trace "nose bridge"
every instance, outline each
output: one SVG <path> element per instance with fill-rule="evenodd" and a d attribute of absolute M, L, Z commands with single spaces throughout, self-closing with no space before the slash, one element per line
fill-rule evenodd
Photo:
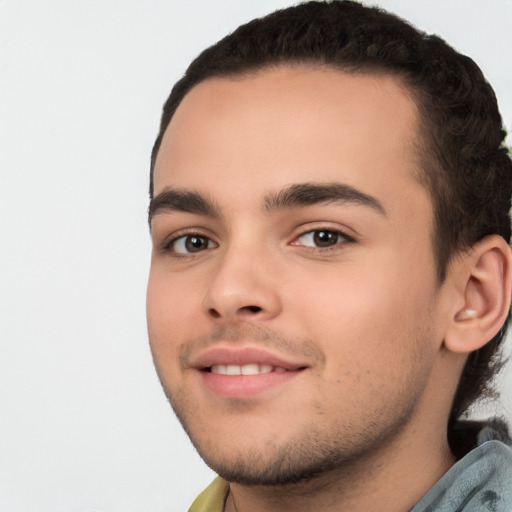
<path fill-rule="evenodd" d="M 275 262 L 272 261 L 273 257 L 269 248 L 248 236 L 242 236 L 225 245 L 219 252 L 217 264 L 213 270 L 205 298 L 204 306 L 207 314 L 216 319 L 233 321 L 239 319 L 247 320 L 249 318 L 268 319 L 278 315 L 281 309 L 281 304 L 276 282 L 272 277 L 275 269 Z"/>

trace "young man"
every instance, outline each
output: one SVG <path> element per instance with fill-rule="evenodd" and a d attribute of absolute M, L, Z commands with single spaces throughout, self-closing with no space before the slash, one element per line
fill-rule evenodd
<path fill-rule="evenodd" d="M 503 144 L 504 136 L 494 94 L 476 65 L 435 37 L 424 35 L 392 15 L 348 1 L 302 4 L 249 23 L 204 52 L 192 64 L 167 99 L 152 159 L 150 221 L 154 246 L 148 290 L 148 321 L 150 341 L 158 374 L 172 406 L 201 456 L 221 476 L 196 501 L 191 511 L 367 511 L 488 510 L 508 512 L 512 509 L 512 458 L 506 426 L 500 422 L 472 423 L 461 419 L 474 400 L 485 393 L 500 361 L 497 357 L 510 306 L 512 256 L 509 249 L 512 163 Z"/>

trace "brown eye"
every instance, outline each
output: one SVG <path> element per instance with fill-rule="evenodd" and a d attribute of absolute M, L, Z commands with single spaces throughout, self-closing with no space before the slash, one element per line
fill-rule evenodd
<path fill-rule="evenodd" d="M 324 247 L 334 245 L 338 243 L 340 236 L 340 234 L 336 232 L 330 231 L 318 230 L 313 232 L 313 238 L 314 242 L 317 247 Z"/>
<path fill-rule="evenodd" d="M 324 248 L 334 246 L 344 241 L 350 240 L 350 238 L 344 235 L 342 232 L 333 230 L 321 229 L 306 232 L 297 238 L 293 243 L 293 245 L 297 245 L 316 248 Z"/>
<path fill-rule="evenodd" d="M 195 234 L 192 234 L 179 237 L 172 242 L 171 248 L 172 252 L 183 254 L 187 254 L 200 252 L 215 246 L 215 244 L 207 237 Z"/>

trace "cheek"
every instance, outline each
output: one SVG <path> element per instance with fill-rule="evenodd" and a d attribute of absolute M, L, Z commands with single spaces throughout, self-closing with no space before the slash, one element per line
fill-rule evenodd
<path fill-rule="evenodd" d="M 169 367 L 175 367 L 178 363 L 179 345 L 186 339 L 190 338 L 194 334 L 189 330 L 198 323 L 192 319 L 198 317 L 196 304 L 197 300 L 190 291 L 192 287 L 181 286 L 178 279 L 174 276 L 162 273 L 157 270 L 152 269 L 149 277 L 146 306 L 149 341 L 155 362 L 160 372 L 165 370 Z"/>
<path fill-rule="evenodd" d="M 197 308 L 199 297 L 198 287 L 194 286 L 194 282 L 190 280 L 184 280 L 180 273 L 172 272 L 168 271 L 165 265 L 160 263 L 152 266 L 148 282 L 147 295 L 147 316 L 150 327 L 167 329 L 171 326 L 173 330 L 179 328 L 188 315 L 197 312 Z"/>
<path fill-rule="evenodd" d="M 388 280 L 376 275 L 360 279 L 352 279 L 347 276 L 342 285 L 324 286 L 322 296 L 309 297 L 307 304 L 302 304 L 298 316 L 301 320 L 300 331 L 308 333 L 325 355 L 326 364 L 317 382 L 320 387 L 314 397 L 313 408 L 325 416 L 336 410 L 339 418 L 350 422 L 355 429 L 360 421 L 364 423 L 376 415 L 380 417 L 399 406 L 406 409 L 421 393 L 434 356 L 428 302 L 422 294 L 409 291 L 407 286 L 392 286 L 393 279 Z"/>
<path fill-rule="evenodd" d="M 401 271 L 402 267 L 397 260 L 390 257 L 387 265 L 384 258 L 377 260 L 380 264 L 367 265 L 364 271 L 354 266 L 345 270 L 335 269 L 328 275 L 317 274 L 314 283 L 304 284 L 301 293 L 290 294 L 290 299 L 296 303 L 294 308 L 301 323 L 300 329 L 309 334 L 321 347 L 328 359 L 341 373 L 359 367 L 362 372 L 392 365 L 391 371 L 406 360 L 416 356 L 417 347 L 425 337 L 433 293 L 431 275 L 428 280 L 422 276 L 404 277 Z"/>

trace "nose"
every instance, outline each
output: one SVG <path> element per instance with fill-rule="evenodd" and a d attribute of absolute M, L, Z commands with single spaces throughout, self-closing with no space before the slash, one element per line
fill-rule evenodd
<path fill-rule="evenodd" d="M 217 323 L 228 323 L 244 321 L 257 321 L 270 320 L 278 315 L 283 310 L 276 280 L 272 276 L 274 275 L 272 262 L 261 255 L 248 255 L 248 251 L 237 250 L 233 249 L 220 258 L 212 276 L 204 301 L 204 309 L 206 314 Z"/>

